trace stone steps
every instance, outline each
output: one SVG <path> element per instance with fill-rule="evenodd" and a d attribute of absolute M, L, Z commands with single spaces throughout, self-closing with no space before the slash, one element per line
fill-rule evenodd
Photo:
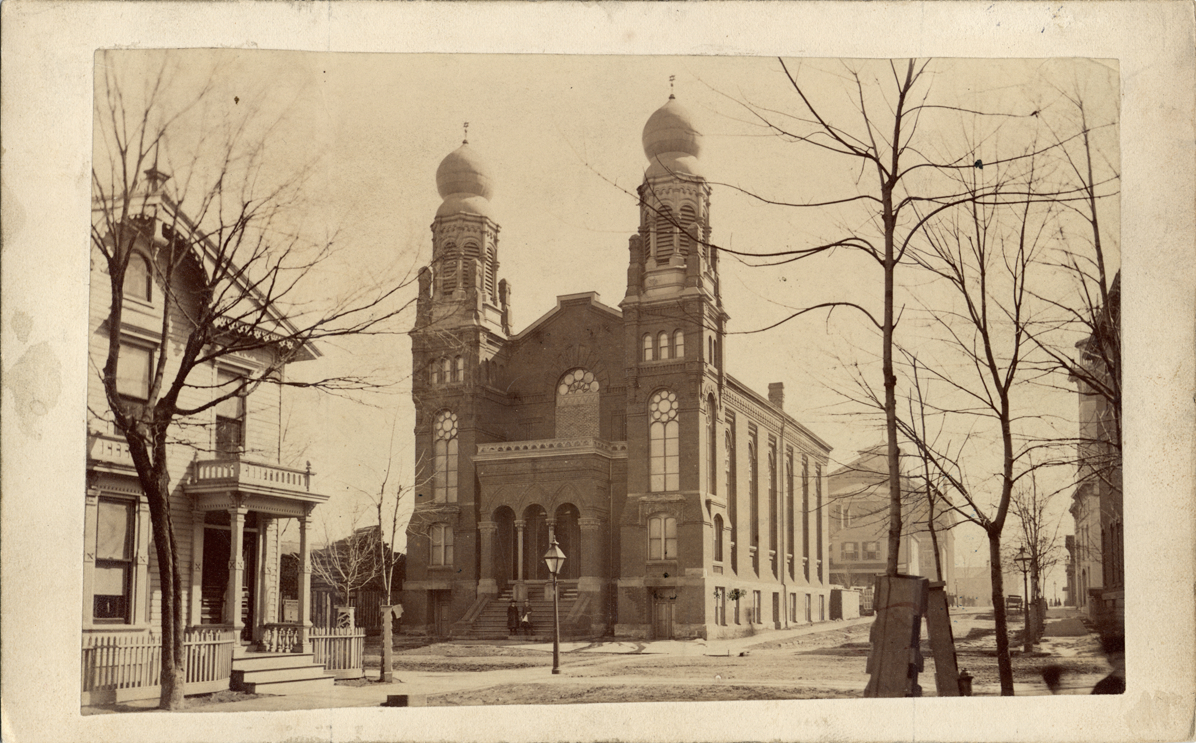
<path fill-rule="evenodd" d="M 231 689 L 257 694 L 283 695 L 326 691 L 330 692 L 334 686 L 334 676 L 326 671 L 323 665 L 315 663 L 313 653 L 248 653 L 234 658 L 230 684 Z"/>

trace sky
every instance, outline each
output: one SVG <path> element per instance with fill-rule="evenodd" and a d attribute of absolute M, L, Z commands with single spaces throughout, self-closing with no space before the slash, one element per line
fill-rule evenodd
<path fill-rule="evenodd" d="M 287 52 L 187 50 L 166 97 L 179 102 L 209 78 L 214 88 L 205 112 L 171 144 L 179 171 L 207 125 L 228 111 L 252 106 L 269 154 L 269 172 L 280 178 L 304 165 L 313 166 L 297 228 L 316 236 L 336 231 L 338 252 L 314 293 L 331 293 L 372 281 L 403 281 L 431 259 L 431 221 L 440 202 L 434 178 L 437 165 L 465 137 L 494 172 L 494 215 L 499 224 L 499 275 L 510 283 L 516 332 L 552 308 L 558 295 L 596 290 L 609 306 L 618 307 L 626 282 L 627 241 L 639 221 L 634 195 L 647 163 L 639 140 L 645 121 L 672 93 L 694 116 L 704 136 L 702 168 L 713 185 L 711 220 L 714 243 L 743 252 L 774 252 L 874 229 L 857 205 L 798 209 L 763 202 L 807 203 L 853 195 L 874 176 L 851 159 L 778 137 L 760 117 L 799 129 L 801 107 L 783 68 L 774 57 L 728 57 L 317 54 Z M 345 529 L 350 514 L 367 506 L 389 463 L 399 478 L 413 475 L 409 313 L 392 334 L 323 344 L 322 358 L 293 373 L 315 376 L 347 369 L 369 371 L 387 387 L 352 399 L 288 392 L 287 429 L 297 460 L 310 459 L 332 501 L 325 508 L 333 534 Z M 988 162 L 1046 135 L 1042 123 L 1067 121 L 1062 91 L 1083 91 L 1090 121 L 1117 123 L 1116 63 L 1084 60 L 953 60 L 934 60 L 927 68 L 928 100 L 945 106 L 1018 113 L 1016 120 L 986 119 L 979 127 L 954 110 L 928 110 L 917 140 L 928 156 L 945 157 L 972 140 Z M 844 401 L 855 363 L 878 385 L 879 337 L 858 313 L 809 314 L 767 332 L 727 337 L 728 372 L 760 392 L 778 380 L 786 385 L 786 410 L 833 446 L 831 470 L 884 439 L 876 420 Z M 725 254 L 721 263 L 723 299 L 733 334 L 769 326 L 802 306 L 827 301 L 854 301 L 878 313 L 882 274 L 873 261 L 845 249 L 782 266 L 756 268 Z M 868 90 L 892 83 L 888 63 L 789 59 L 786 65 L 823 114 L 863 137 L 851 73 L 859 70 Z M 911 272 L 898 289 L 905 330 L 914 345 L 935 326 L 928 308 L 951 306 L 941 286 Z M 1040 389 L 1027 402 L 1061 436 L 1075 429 L 1076 398 L 1067 390 Z M 983 565 L 986 553 L 976 528 L 957 536 L 957 565 Z M 1116 127 L 1105 127 L 1097 143 L 1108 171 L 1119 169 Z M 1102 204 L 1107 244 L 1119 254 L 1117 198 Z M 120 64 L 152 68 L 158 62 L 150 52 L 120 52 Z M 882 118 L 894 101 L 869 94 L 863 104 Z M 991 487 L 991 462 L 977 454 L 980 487 Z M 1062 515 L 1068 493 L 1058 497 Z"/>

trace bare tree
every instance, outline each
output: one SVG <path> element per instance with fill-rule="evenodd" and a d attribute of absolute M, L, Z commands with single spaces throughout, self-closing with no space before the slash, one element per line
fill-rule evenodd
<path fill-rule="evenodd" d="M 107 274 L 109 305 L 101 329 L 106 346 L 95 369 L 103 385 L 106 410 L 92 410 L 93 417 L 105 420 L 126 440 L 149 508 L 162 594 L 162 708 L 183 707 L 183 596 L 170 503 L 169 449 L 176 445 L 202 446 L 188 431 L 208 424 L 209 410 L 266 386 L 300 387 L 336 393 L 367 389 L 374 383 L 355 374 L 304 379 L 283 373 L 288 362 L 313 357 L 313 344 L 323 339 L 391 332 L 390 323 L 406 308 L 399 296 L 408 280 L 359 282 L 342 295 L 318 294 L 321 271 L 336 258 L 336 234 L 311 238 L 302 227 L 313 166 L 301 165 L 280 174 L 273 164 L 285 146 L 272 136 L 285 114 L 271 116 L 239 98 L 235 106 L 214 98 L 218 71 L 193 86 L 195 71 L 169 52 L 159 53 L 149 77 L 127 66 L 129 53 L 101 52 L 97 58 L 91 245 L 97 269 Z M 136 362 L 125 342 L 128 297 L 145 281 L 164 297 L 156 334 L 161 342 L 144 370 L 146 386 L 133 398 L 122 375 Z M 254 357 L 261 365 L 255 373 L 211 384 L 213 364 L 233 355 Z"/>
<path fill-rule="evenodd" d="M 1030 429 L 1037 416 L 1018 402 L 1035 380 L 1036 346 L 1028 339 L 1038 321 L 1029 288 L 1044 265 L 1040 262 L 1056 209 L 1053 199 L 1041 204 L 1033 194 L 1037 179 L 1033 158 L 1028 171 L 1020 176 L 1024 197 L 1019 205 L 976 199 L 966 209 L 943 215 L 924 231 L 925 239 L 911 254 L 919 266 L 951 289 L 956 308 L 926 308 L 941 332 L 940 354 L 935 366 L 921 362 L 916 366 L 947 391 L 938 393 L 932 407 L 936 416 L 959 421 L 960 440 L 938 443 L 927 435 L 925 425 L 903 420 L 897 424 L 944 485 L 944 497 L 962 517 L 983 528 L 988 538 L 998 658 L 1002 695 L 1013 694 L 1003 583 L 1001 538 L 1017 483 L 1037 469 L 1030 455 L 1042 444 Z M 977 476 L 978 459 L 968 451 L 981 447 L 996 447 L 1001 456 L 994 458 L 995 471 L 985 470 Z M 976 172 L 962 177 L 970 189 L 982 177 Z M 998 493 L 988 492 L 986 482 L 996 480 Z"/>
<path fill-rule="evenodd" d="M 323 524 L 325 546 L 311 554 L 312 573 L 336 590 L 341 606 L 348 606 L 354 593 L 377 579 L 382 572 L 381 552 L 379 545 L 382 541 L 380 528 L 374 525 L 361 526 L 362 512 L 356 509 L 350 517 L 350 534 L 340 539 L 332 540 L 327 520 Z"/>

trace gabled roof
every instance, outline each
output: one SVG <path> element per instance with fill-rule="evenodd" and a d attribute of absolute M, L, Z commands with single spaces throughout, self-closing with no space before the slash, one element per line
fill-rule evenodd
<path fill-rule="evenodd" d="M 190 238 L 187 243 L 197 247 L 196 256 L 206 277 L 210 277 L 214 271 L 217 248 L 173 199 L 160 191 L 156 193 L 141 195 L 131 200 L 131 213 L 135 215 L 154 215 L 154 219 L 163 226 L 163 233 L 174 229 L 171 224 L 180 226 Z M 279 338 L 298 335 L 298 328 L 273 305 L 265 305 L 264 300 L 259 293 L 248 285 L 243 277 L 235 276 L 231 280 L 235 282 L 242 295 L 255 309 L 263 311 L 268 321 L 280 329 L 277 333 L 267 330 L 259 323 L 251 327 L 238 327 L 239 323 L 232 321 L 216 327 L 246 334 L 268 343 L 271 335 Z M 312 342 L 305 341 L 292 361 L 302 361 L 318 358 L 322 355 Z M 93 216 L 109 207 L 100 200 L 93 200 Z M 164 220 L 159 211 L 165 211 L 169 216 Z M 163 235 L 168 240 L 170 235 Z"/>
<path fill-rule="evenodd" d="M 566 305 L 576 305 L 588 302 L 588 306 L 608 314 L 614 319 L 621 320 L 622 315 L 621 311 L 601 303 L 597 292 L 585 292 L 565 295 L 558 295 L 556 306 L 538 318 L 518 333 L 509 339 L 513 342 L 521 341 L 562 311 Z"/>

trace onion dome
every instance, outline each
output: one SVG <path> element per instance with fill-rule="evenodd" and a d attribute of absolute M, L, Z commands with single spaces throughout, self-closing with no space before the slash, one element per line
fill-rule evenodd
<path fill-rule="evenodd" d="M 476 214 L 489 217 L 491 209 L 489 200 L 493 192 L 493 180 L 490 169 L 467 143 L 463 142 L 461 146 L 444 158 L 437 169 L 436 180 L 438 191 L 444 201 L 437 211 L 437 216 L 456 214 Z"/>
<path fill-rule="evenodd" d="M 650 165 L 646 174 L 650 177 L 664 175 L 687 175 L 700 176 L 698 158 L 700 154 L 702 135 L 695 126 L 691 113 L 670 95 L 666 104 L 654 112 L 645 125 L 642 137 L 643 148 Z"/>

